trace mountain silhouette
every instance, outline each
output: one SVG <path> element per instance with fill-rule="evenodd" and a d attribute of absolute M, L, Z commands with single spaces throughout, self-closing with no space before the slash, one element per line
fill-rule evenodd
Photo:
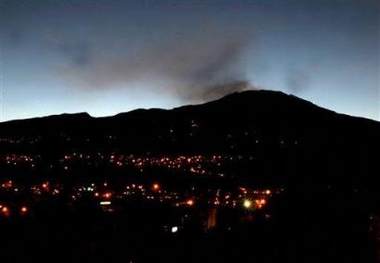
<path fill-rule="evenodd" d="M 316 185 L 371 189 L 376 192 L 376 176 L 379 172 L 377 151 L 380 147 L 380 123 L 372 120 L 344 115 L 322 108 L 302 99 L 276 91 L 253 90 L 230 94 L 218 100 L 202 104 L 185 106 L 170 110 L 158 109 L 140 109 L 107 117 L 95 118 L 86 113 L 66 114 L 0 123 L 0 154 L 38 154 L 46 158 L 57 158 L 65 153 L 76 152 L 94 153 L 98 152 L 128 154 L 157 155 L 217 154 L 251 156 L 252 162 L 235 170 L 240 176 L 248 178 L 252 177 L 284 183 L 290 182 L 294 185 Z"/>

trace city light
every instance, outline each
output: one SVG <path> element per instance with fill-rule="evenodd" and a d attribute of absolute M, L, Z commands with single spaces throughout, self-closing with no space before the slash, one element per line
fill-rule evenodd
<path fill-rule="evenodd" d="M 245 201 L 244 199 L 243 206 L 248 209 L 252 207 L 252 202 L 250 200 L 246 199 Z"/>
<path fill-rule="evenodd" d="M 174 233 L 178 232 L 178 227 L 177 226 L 174 226 L 171 228 L 171 232 Z"/>
<path fill-rule="evenodd" d="M 10 214 L 10 213 L 9 209 L 5 206 L 3 206 L 1 210 L 2 214 L 5 216 L 9 216 Z"/>
<path fill-rule="evenodd" d="M 104 194 L 103 193 L 103 197 L 106 197 L 104 198 L 109 199 L 110 198 L 112 194 L 108 192 Z"/>
<path fill-rule="evenodd" d="M 22 208 L 21 206 L 20 212 L 21 210 L 21 214 L 26 214 L 28 211 L 27 207 L 23 206 Z"/>

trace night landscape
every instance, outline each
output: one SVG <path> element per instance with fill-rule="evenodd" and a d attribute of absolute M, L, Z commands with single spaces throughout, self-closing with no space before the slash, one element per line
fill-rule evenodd
<path fill-rule="evenodd" d="M 0 0 L 1 101 L 0 144 L 0 262 L 121 262 L 128 263 L 151 262 L 361 262 L 380 262 L 380 187 L 378 183 L 380 138 L 379 105 L 379 24 L 380 3 L 376 1 L 270 1 L 58 1 L 16 1 Z"/>

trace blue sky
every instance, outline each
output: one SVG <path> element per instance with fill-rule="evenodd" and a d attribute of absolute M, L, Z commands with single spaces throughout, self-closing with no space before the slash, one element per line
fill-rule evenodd
<path fill-rule="evenodd" d="M 70 112 L 88 112 L 94 116 L 112 115 L 138 108 L 149 108 L 156 107 L 169 108 L 212 100 L 231 92 L 247 88 L 278 90 L 303 98 L 323 107 L 346 114 L 380 120 L 379 92 L 380 2 L 374 0 L 288 1 L 249 1 L 245 0 L 195 1 L 93 1 L 55 0 L 25 1 L 0 0 L 0 56 L 1 121 Z M 240 81 L 251 83 L 242 86 L 233 84 Z"/>

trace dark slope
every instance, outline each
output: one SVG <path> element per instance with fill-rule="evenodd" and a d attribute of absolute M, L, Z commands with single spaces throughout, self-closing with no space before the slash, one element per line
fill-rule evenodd
<path fill-rule="evenodd" d="M 252 163 L 240 169 L 242 176 L 248 177 L 261 175 L 264 180 L 275 177 L 284 182 L 292 181 L 296 184 L 317 184 L 321 182 L 337 185 L 362 186 L 372 187 L 378 173 L 377 152 L 380 147 L 380 123 L 370 120 L 343 115 L 324 109 L 304 100 L 280 92 L 268 91 L 247 91 L 229 95 L 218 100 L 200 105 L 185 106 L 171 110 L 154 109 L 144 110 L 140 109 L 110 117 L 94 118 L 85 113 L 59 115 L 33 119 L 6 122 L 0 124 L 0 153 L 36 153 L 48 158 L 56 158 L 64 153 L 76 151 L 92 153 L 101 151 L 132 154 L 220 154 L 248 155 L 254 157 Z M 307 178 L 307 182 L 302 182 L 303 178 Z"/>
<path fill-rule="evenodd" d="M 341 115 L 319 107 L 307 101 L 280 92 L 266 91 L 248 91 L 229 95 L 218 100 L 200 105 L 180 107 L 172 110 L 152 109 L 147 110 L 141 109 L 119 114 L 113 117 L 93 118 L 86 113 L 54 115 L 46 117 L 0 123 L 0 137 L 25 136 L 39 136 L 43 135 L 52 136 L 58 133 L 74 136 L 90 136 L 101 137 L 116 134 L 122 137 L 133 136 L 130 140 L 135 142 L 138 138 L 155 141 L 159 136 L 164 137 L 169 133 L 175 134 L 185 140 L 193 129 L 196 133 L 206 137 L 208 132 L 218 137 L 234 130 L 249 133 L 249 129 L 264 129 L 271 134 L 286 135 L 313 136 L 320 137 L 333 135 L 343 132 L 342 136 L 351 136 L 355 137 L 363 132 L 368 133 L 372 136 L 376 134 L 379 129 L 379 123 L 369 120 Z M 156 145 L 152 144 L 152 149 Z"/>

